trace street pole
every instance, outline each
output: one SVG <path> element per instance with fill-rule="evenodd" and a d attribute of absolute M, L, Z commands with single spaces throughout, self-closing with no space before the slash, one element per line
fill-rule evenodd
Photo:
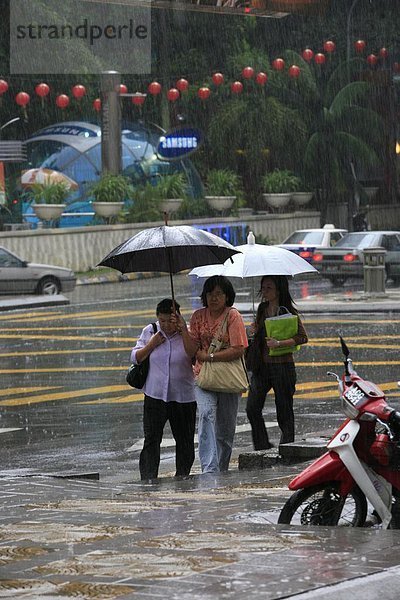
<path fill-rule="evenodd" d="M 121 78 L 119 73 L 115 71 L 106 71 L 101 74 L 101 146 L 102 168 L 102 174 L 109 173 L 116 175 L 121 173 L 122 162 L 121 158 L 122 154 L 121 147 L 121 111 L 119 93 Z"/>

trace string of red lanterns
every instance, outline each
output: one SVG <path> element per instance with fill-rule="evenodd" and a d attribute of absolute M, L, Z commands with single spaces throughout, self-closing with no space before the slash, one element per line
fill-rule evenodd
<path fill-rule="evenodd" d="M 326 54 L 322 52 L 315 52 L 307 46 L 301 53 L 302 58 L 309 64 L 313 61 L 319 66 L 326 64 L 327 56 L 335 52 L 336 48 L 335 42 L 327 39 L 323 44 L 323 49 Z M 170 88 L 166 91 L 166 96 L 169 102 L 175 102 L 180 98 L 182 93 L 189 89 L 189 83 L 187 79 L 182 77 L 176 81 L 175 86 Z M 260 87 L 266 85 L 269 76 L 263 71 L 256 73 L 253 67 L 247 66 L 242 69 L 241 74 L 243 79 L 249 81 L 253 79 Z M 373 69 L 380 61 L 386 61 L 389 57 L 389 50 L 385 47 L 381 47 L 377 53 L 369 53 L 365 58 L 369 67 Z M 41 82 L 35 86 L 35 93 L 41 100 L 43 106 L 44 100 L 50 93 L 50 87 L 46 82 Z M 19 91 L 15 97 L 15 102 L 25 110 L 31 99 L 30 95 L 24 91 Z M 77 101 L 86 96 L 87 90 L 83 84 L 75 84 L 71 90 L 73 96 Z M 157 81 L 152 81 L 147 88 L 147 92 L 154 98 L 162 93 L 162 85 Z M 58 94 L 55 99 L 56 106 L 65 110 L 70 104 L 70 97 L 65 94 Z M 272 70 L 283 73 L 286 69 L 286 64 L 284 58 L 278 57 L 271 62 Z M 197 89 L 197 96 L 202 100 L 207 100 L 211 94 L 211 89 L 206 84 Z M 287 74 L 292 79 L 298 79 L 301 74 L 301 68 L 294 64 L 287 68 Z M 242 81 L 236 80 L 229 85 L 232 93 L 237 95 L 243 92 L 244 87 Z M 142 106 L 148 94 L 137 92 L 132 97 L 132 103 L 137 106 Z M 211 75 L 212 83 L 217 87 L 221 86 L 225 81 L 224 75 L 220 72 L 216 72 Z M 363 54 L 367 46 L 365 40 L 359 39 L 354 42 L 354 48 L 357 54 Z M 5 80 L 0 78 L 0 98 L 9 91 L 9 83 Z M 98 113 L 101 109 L 101 98 L 96 98 L 91 105 Z M 120 84 L 118 88 L 119 93 L 124 94 L 129 93 L 126 84 Z M 396 74 L 400 73 L 400 62 L 394 62 L 391 67 Z"/>

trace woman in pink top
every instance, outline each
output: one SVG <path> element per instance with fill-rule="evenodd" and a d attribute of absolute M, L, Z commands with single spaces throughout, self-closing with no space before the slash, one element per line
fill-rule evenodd
<path fill-rule="evenodd" d="M 195 378 L 199 374 L 202 364 L 207 361 L 229 362 L 243 355 L 244 351 L 248 344 L 244 323 L 240 314 L 235 308 L 231 308 L 235 298 L 235 292 L 229 279 L 223 276 L 213 276 L 206 280 L 202 290 L 201 298 L 204 308 L 195 311 L 190 322 L 190 334 L 199 346 L 194 367 Z M 195 384 L 195 394 L 198 410 L 198 445 L 200 462 L 203 473 L 227 471 L 232 451 L 240 393 L 215 392 L 203 389 Z M 214 354 L 209 354 L 208 350 L 213 338 L 218 332 L 228 311 L 227 329 L 224 341 L 225 348 Z"/>

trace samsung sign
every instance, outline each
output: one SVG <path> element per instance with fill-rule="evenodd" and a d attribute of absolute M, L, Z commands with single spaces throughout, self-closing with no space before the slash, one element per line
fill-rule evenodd
<path fill-rule="evenodd" d="M 203 140 L 203 135 L 200 130 L 193 128 L 180 128 L 167 133 L 159 138 L 157 149 L 157 154 L 160 159 L 165 160 L 177 160 L 186 157 L 199 148 Z"/>

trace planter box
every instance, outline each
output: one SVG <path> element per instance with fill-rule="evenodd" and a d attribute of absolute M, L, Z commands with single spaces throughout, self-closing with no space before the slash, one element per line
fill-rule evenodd
<path fill-rule="evenodd" d="M 313 196 L 313 192 L 294 192 L 291 197 L 294 202 L 297 206 L 302 206 L 308 204 L 311 200 Z"/>
<path fill-rule="evenodd" d="M 108 218 L 117 215 L 124 206 L 124 202 L 92 202 L 92 206 L 96 214 L 104 218 Z"/>
<path fill-rule="evenodd" d="M 218 211 L 222 211 L 227 210 L 231 208 L 237 196 L 205 196 L 205 199 L 210 207 Z"/>
<path fill-rule="evenodd" d="M 34 204 L 33 209 L 36 215 L 40 220 L 45 221 L 49 221 L 54 220 L 60 218 L 66 206 L 65 204 Z"/>
<path fill-rule="evenodd" d="M 263 193 L 263 198 L 269 206 L 273 208 L 280 209 L 288 205 L 291 199 L 292 193 L 282 193 L 278 194 L 268 193 Z"/>
<path fill-rule="evenodd" d="M 183 201 L 183 199 L 167 199 L 161 201 L 160 206 L 162 212 L 167 212 L 165 213 L 171 214 L 177 211 L 180 207 Z"/>

